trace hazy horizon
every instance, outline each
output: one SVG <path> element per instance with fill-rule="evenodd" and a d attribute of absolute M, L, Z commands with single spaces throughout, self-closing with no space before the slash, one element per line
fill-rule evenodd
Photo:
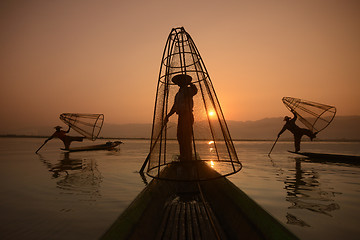
<path fill-rule="evenodd" d="M 284 124 L 283 117 L 279 116 L 280 117 L 266 118 L 254 121 L 237 121 L 227 120 L 227 124 L 231 135 L 233 139 L 264 140 L 274 140 L 277 134 Z M 336 116 L 332 123 L 323 131 L 318 136 L 317 140 L 353 140 L 360 141 L 360 115 L 355 116 Z M 144 123 L 134 123 L 114 124 L 105 122 L 99 136 L 105 138 L 118 138 L 122 139 L 131 138 L 150 138 L 152 126 L 152 122 Z M 0 135 L 37 136 L 49 136 L 55 131 L 53 126 L 48 125 L 44 126 L 35 126 L 26 128 L 8 129 L 0 128 Z M 176 138 L 176 130 L 175 123 L 171 123 L 168 134 L 170 138 Z M 294 138 L 291 133 L 286 130 L 280 139 L 287 140 Z M 79 135 L 76 131 L 71 130 L 69 135 Z M 59 125 L 67 129 L 66 124 L 61 124 L 59 119 Z M 304 137 L 304 141 L 308 141 L 308 137 Z M 299 121 L 299 127 L 304 127 Z M 200 127 L 202 123 L 198 123 Z M 203 129 L 201 126 L 199 129 Z"/>
<path fill-rule="evenodd" d="M 37 127 L 50 127 L 52 128 L 56 126 L 61 126 L 65 128 L 69 127 L 57 117 L 55 120 L 51 121 L 46 124 L 36 124 L 28 125 L 30 124 L 24 125 L 15 125 L 15 128 Z M 282 119 L 286 116 L 292 116 L 292 113 L 288 112 L 283 114 L 285 115 L 269 117 L 265 117 L 257 119 L 249 120 L 241 120 L 227 119 L 225 115 L 225 121 L 228 122 L 255 122 L 264 120 L 269 119 L 277 119 L 281 118 Z M 120 122 L 122 123 L 110 122 L 106 121 L 106 115 L 105 117 L 104 124 L 109 125 L 130 125 L 135 124 L 139 125 L 146 124 L 152 124 L 152 118 L 148 120 L 150 121 L 139 122 L 133 121 L 135 122 Z M 346 115 L 340 115 L 336 114 L 335 119 L 339 117 L 360 117 L 360 114 Z M 0 126 L 0 133 L 2 129 L 3 132 L 8 127 Z"/>

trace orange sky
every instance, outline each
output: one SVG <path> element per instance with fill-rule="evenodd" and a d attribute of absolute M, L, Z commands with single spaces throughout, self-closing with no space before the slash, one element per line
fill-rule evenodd
<path fill-rule="evenodd" d="M 0 130 L 38 125 L 60 125 L 59 115 L 64 112 L 93 113 L 104 113 L 106 123 L 151 123 L 160 63 L 167 37 L 173 27 L 183 26 L 192 37 L 199 50 L 212 80 L 226 119 L 243 121 L 282 116 L 288 112 L 280 100 L 285 95 L 337 106 L 339 115 L 360 115 L 360 1 L 307 0 L 303 1 L 240 1 L 173 1 L 169 0 L 149 1 L 94 1 L 90 0 L 38 1 L 27 0 L 21 1 L 2 0 L 0 4 L 0 62 L 0 105 L 1 111 Z"/>

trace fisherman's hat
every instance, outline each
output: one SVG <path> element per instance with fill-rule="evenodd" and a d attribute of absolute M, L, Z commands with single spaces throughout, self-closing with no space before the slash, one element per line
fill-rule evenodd
<path fill-rule="evenodd" d="M 57 129 L 61 129 L 62 127 L 60 126 L 56 126 L 53 128 Z"/>
<path fill-rule="evenodd" d="M 283 120 L 284 121 L 285 121 L 292 119 L 288 116 L 285 116 Z"/>
<path fill-rule="evenodd" d="M 184 74 L 181 74 L 177 75 L 172 78 L 172 82 L 179 86 L 184 85 L 186 86 L 190 84 L 192 80 L 192 77 L 188 75 Z"/>

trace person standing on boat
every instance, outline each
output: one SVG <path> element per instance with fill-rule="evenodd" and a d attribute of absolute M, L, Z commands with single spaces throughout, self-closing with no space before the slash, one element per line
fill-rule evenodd
<path fill-rule="evenodd" d="M 181 87 L 175 96 L 174 103 L 170 111 L 165 118 L 165 124 L 168 120 L 175 112 L 178 116 L 177 135 L 177 139 L 179 143 L 180 153 L 180 161 L 192 160 L 192 147 L 193 125 L 194 121 L 193 110 L 193 96 L 197 94 L 197 89 L 195 85 L 191 83 L 192 79 L 191 76 L 184 74 L 180 74 L 172 77 L 172 82 Z"/>
<path fill-rule="evenodd" d="M 303 128 L 301 128 L 295 124 L 296 119 L 297 121 L 297 116 L 293 110 L 291 110 L 294 116 L 293 118 L 286 116 L 284 117 L 284 121 L 286 121 L 285 125 L 283 127 L 278 134 L 278 139 L 282 133 L 286 130 L 289 130 L 294 136 L 295 152 L 301 151 L 300 150 L 300 145 L 301 139 L 303 135 L 307 135 L 310 139 L 312 141 L 314 137 L 315 139 L 317 133 L 313 133 L 311 130 Z"/>
<path fill-rule="evenodd" d="M 77 141 L 82 142 L 84 138 L 85 137 L 77 137 L 65 135 L 70 132 L 71 127 L 69 125 L 69 129 L 66 131 L 60 129 L 63 127 L 59 126 L 56 126 L 55 129 L 56 129 L 55 133 L 46 140 L 45 143 L 50 140 L 54 138 L 58 138 L 63 141 L 65 148 L 63 149 L 69 150 L 70 145 L 72 141 Z"/>

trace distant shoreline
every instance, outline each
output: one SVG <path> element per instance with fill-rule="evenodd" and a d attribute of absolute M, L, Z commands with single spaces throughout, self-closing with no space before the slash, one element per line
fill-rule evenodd
<path fill-rule="evenodd" d="M 50 136 L 32 135 L 27 135 L 7 134 L 2 134 L 4 135 L 0 135 L 0 138 L 47 138 Z M 341 138 L 343 139 L 315 139 L 314 142 L 360 142 L 360 139 L 345 139 Z M 108 139 L 123 140 L 150 140 L 150 138 L 126 137 L 121 138 L 119 137 L 100 137 L 97 139 L 110 140 Z M 258 142 L 262 141 L 273 142 L 276 140 L 274 139 L 231 139 L 234 141 L 240 141 L 244 142 L 248 141 L 253 142 Z M 293 142 L 293 139 L 289 138 L 283 138 L 285 139 L 280 139 L 277 141 L 282 142 Z M 305 138 L 301 141 L 304 142 L 309 142 L 311 141 Z M 210 139 L 197 139 L 200 140 L 212 140 Z M 177 140 L 175 139 L 169 139 L 172 140 Z"/>

